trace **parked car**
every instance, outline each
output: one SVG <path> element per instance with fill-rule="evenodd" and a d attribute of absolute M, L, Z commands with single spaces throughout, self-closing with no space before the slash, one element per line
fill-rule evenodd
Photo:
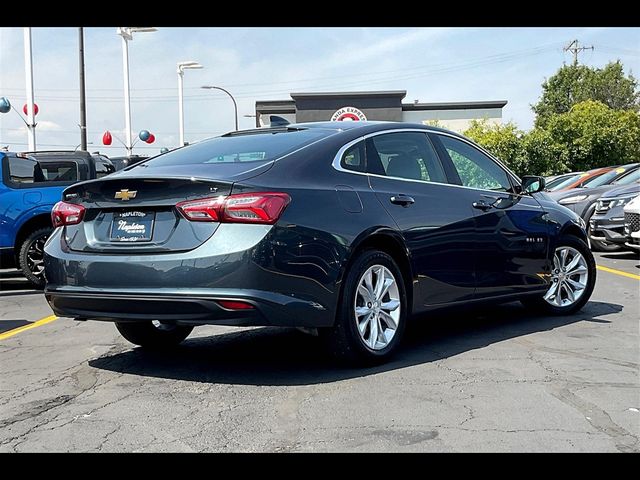
<path fill-rule="evenodd" d="M 626 246 L 640 252 L 640 196 L 637 196 L 635 199 L 625 205 L 623 211 L 624 211 L 625 223 L 624 231 L 627 238 Z"/>
<path fill-rule="evenodd" d="M 589 181 L 599 177 L 611 171 L 614 167 L 604 167 L 602 168 L 598 168 L 585 172 L 576 174 L 572 177 L 568 178 L 556 185 L 548 188 L 549 191 L 556 192 L 571 190 L 577 188 L 583 187 Z"/>
<path fill-rule="evenodd" d="M 609 171 L 602 175 L 595 177 L 593 177 L 583 183 L 579 188 L 594 188 L 605 185 L 614 184 L 621 178 L 626 176 L 631 172 L 639 168 L 640 167 L 640 163 L 634 163 L 630 164 L 624 165 L 614 167 Z"/>
<path fill-rule="evenodd" d="M 131 156 L 126 156 L 110 157 L 110 160 L 113 164 L 116 170 L 121 170 L 128 166 L 139 162 L 145 160 L 150 157 L 146 156 L 134 155 L 129 155 Z"/>
<path fill-rule="evenodd" d="M 589 188 L 580 188 L 568 191 L 547 192 L 548 196 L 562 205 L 570 209 L 583 218 L 589 228 L 590 223 L 589 221 L 595 210 L 597 200 L 607 192 L 623 185 L 628 185 L 640 179 L 640 172 L 638 163 L 615 168 L 622 172 L 610 177 L 614 179 L 611 183 Z M 598 240 L 592 240 L 591 245 L 595 250 L 606 251 L 614 251 L 619 249 L 618 245 Z"/>
<path fill-rule="evenodd" d="M 584 172 L 572 172 L 568 173 L 547 177 L 545 177 L 545 186 L 546 184 L 545 191 L 553 191 L 555 187 L 568 180 L 572 178 L 576 179 L 580 176 L 584 174 Z"/>
<path fill-rule="evenodd" d="M 591 242 L 600 242 L 614 246 L 624 248 L 627 238 L 624 229 L 625 223 L 624 206 L 640 194 L 640 183 L 637 181 L 629 185 L 621 186 L 607 192 L 596 202 L 595 211 L 589 222 L 589 233 Z"/>
<path fill-rule="evenodd" d="M 56 229 L 45 245 L 46 297 L 56 316 L 111 321 L 129 342 L 153 349 L 181 343 L 196 325 L 264 325 L 314 328 L 341 358 L 363 361 L 384 360 L 398 348 L 409 317 L 442 307 L 486 301 L 494 303 L 517 299 L 551 314 L 570 314 L 580 309 L 592 294 L 596 272 L 583 221 L 573 212 L 546 198 L 543 177 L 518 177 L 484 150 L 461 135 L 431 126 L 394 122 L 327 122 L 290 125 L 234 132 L 162 154 L 110 177 L 68 187 L 52 212 Z"/>
<path fill-rule="evenodd" d="M 43 244 L 52 230 L 51 211 L 54 204 L 61 199 L 61 194 L 64 188 L 78 181 L 99 178 L 115 171 L 113 165 L 106 159 L 81 151 L 57 152 L 30 152 L 24 153 L 0 152 L 0 167 L 2 178 L 0 185 L 0 261 L 2 268 L 19 267 L 31 284 L 40 288 L 44 286 Z"/>

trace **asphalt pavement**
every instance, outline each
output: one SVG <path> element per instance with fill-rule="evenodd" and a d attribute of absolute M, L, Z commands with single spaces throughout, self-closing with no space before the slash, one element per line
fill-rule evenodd
<path fill-rule="evenodd" d="M 330 362 L 315 338 L 292 329 L 259 328 L 199 327 L 179 349 L 169 354 L 148 353 L 125 342 L 112 324 L 55 319 L 41 292 L 31 290 L 16 272 L 0 270 L 0 452 L 47 451 L 92 451 L 145 452 L 184 451 L 409 451 L 640 452 L 640 338 L 639 333 L 640 261 L 636 253 L 597 254 L 598 278 L 592 299 L 580 313 L 567 317 L 543 317 L 528 311 L 518 303 L 429 315 L 412 322 L 402 351 L 389 364 L 367 369 L 346 369 Z"/>

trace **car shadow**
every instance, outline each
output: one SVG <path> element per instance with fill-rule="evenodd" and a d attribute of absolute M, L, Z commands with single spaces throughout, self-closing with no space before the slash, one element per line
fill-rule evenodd
<path fill-rule="evenodd" d="M 370 368 L 347 368 L 333 363 L 318 339 L 293 329 L 272 328 L 268 327 L 210 336 L 188 339 L 179 348 L 165 353 L 149 352 L 139 348 L 90 360 L 89 365 L 99 369 L 144 376 L 209 383 L 265 386 L 306 385 L 331 382 L 389 371 L 448 358 L 458 354 L 531 333 L 550 330 L 578 322 L 611 323 L 602 317 L 623 310 L 621 305 L 602 302 L 589 302 L 579 314 L 563 317 L 547 317 L 530 315 L 519 303 L 470 311 L 461 310 L 444 312 L 417 319 L 411 323 L 401 349 L 390 362 Z"/>
<path fill-rule="evenodd" d="M 42 290 L 34 289 L 25 277 L 19 272 L 16 274 L 4 272 L 1 272 L 0 277 L 0 297 L 42 294 Z"/>
<path fill-rule="evenodd" d="M 625 252 L 620 252 L 601 254 L 603 258 L 611 259 L 624 260 L 638 260 L 640 257 L 640 252 L 630 251 L 623 251 Z"/>

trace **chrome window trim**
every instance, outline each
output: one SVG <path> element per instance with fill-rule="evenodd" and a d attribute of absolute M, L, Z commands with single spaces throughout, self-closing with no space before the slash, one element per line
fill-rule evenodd
<path fill-rule="evenodd" d="M 407 179 L 407 178 L 361 172 L 347 169 L 341 166 L 341 161 L 344 154 L 349 148 L 358 143 L 372 137 L 384 134 L 402 132 L 419 132 L 425 134 L 432 133 L 438 135 L 444 135 L 464 142 L 486 155 L 493 161 L 498 164 L 513 181 L 519 178 L 503 164 L 503 163 L 491 155 L 485 150 L 462 137 L 444 132 L 436 131 L 426 129 L 408 128 L 403 129 L 393 129 L 374 132 L 357 138 L 344 145 L 339 149 L 332 162 L 332 167 L 338 171 L 353 174 L 380 178 L 397 180 L 416 183 L 441 185 L 459 188 L 469 189 L 494 194 L 517 195 L 522 196 L 520 194 L 502 191 L 484 189 L 449 183 L 434 182 L 425 180 Z"/>

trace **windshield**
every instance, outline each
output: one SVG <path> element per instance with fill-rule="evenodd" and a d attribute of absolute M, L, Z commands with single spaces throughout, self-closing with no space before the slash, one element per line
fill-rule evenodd
<path fill-rule="evenodd" d="M 624 185 L 632 183 L 636 181 L 640 180 L 640 169 L 636 169 L 631 172 L 626 174 L 617 180 L 611 183 L 613 183 L 617 185 Z"/>
<path fill-rule="evenodd" d="M 261 132 L 224 136 L 205 140 L 167 153 L 156 157 L 144 163 L 148 167 L 172 165 L 193 164 L 248 163 L 252 162 L 257 164 L 269 162 L 333 133 L 335 131 L 314 128 L 301 130 L 267 130 Z"/>
<path fill-rule="evenodd" d="M 548 191 L 552 191 L 556 186 L 564 182 L 568 179 L 572 177 L 575 177 L 576 174 L 573 174 L 569 175 L 561 175 L 546 182 L 546 188 Z"/>
<path fill-rule="evenodd" d="M 581 173 L 583 174 L 577 174 L 566 179 L 560 183 L 556 185 L 549 188 L 547 189 L 550 191 L 555 191 L 560 190 L 571 184 L 575 182 L 586 175 L 587 174 Z"/>
<path fill-rule="evenodd" d="M 624 173 L 628 169 L 624 167 L 620 167 L 611 170 L 604 174 L 590 179 L 585 182 L 582 186 L 586 188 L 592 188 L 608 184 L 614 179 Z"/>

